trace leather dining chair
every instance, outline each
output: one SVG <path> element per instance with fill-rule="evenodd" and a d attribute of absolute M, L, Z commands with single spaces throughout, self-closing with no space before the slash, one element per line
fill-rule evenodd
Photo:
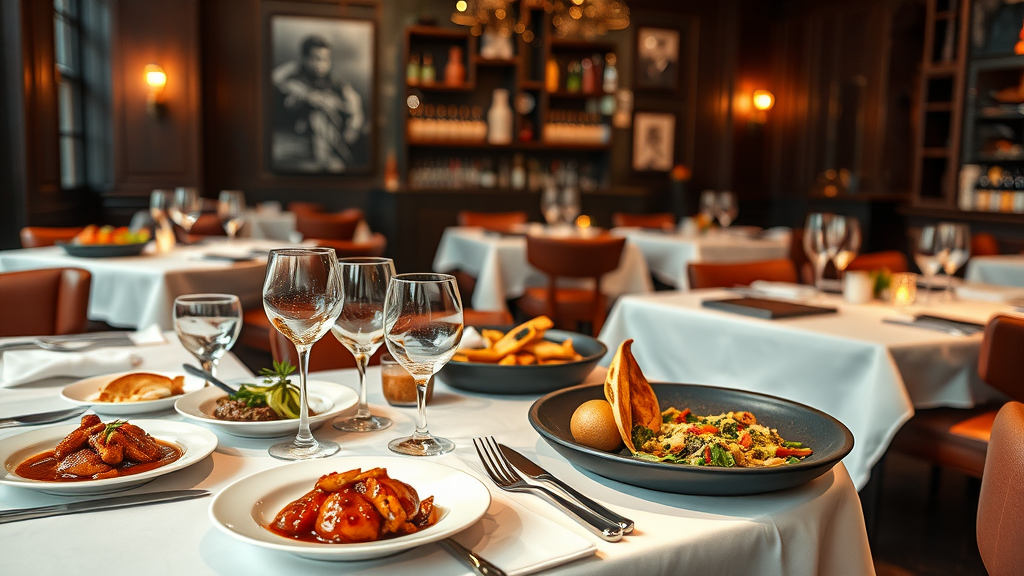
<path fill-rule="evenodd" d="M 474 227 L 481 227 L 487 229 L 501 232 L 510 230 L 514 225 L 525 224 L 528 219 L 527 213 L 522 211 L 489 213 L 485 212 L 460 211 L 457 217 L 459 226 Z"/>
<path fill-rule="evenodd" d="M 215 213 L 202 213 L 193 224 L 189 232 L 189 236 L 227 236 L 226 232 L 220 219 Z"/>
<path fill-rule="evenodd" d="M 317 246 L 324 247 L 334 248 L 338 258 L 355 257 L 380 257 L 384 255 L 387 245 L 387 240 L 385 236 L 378 232 L 374 232 L 370 239 L 364 242 L 358 242 L 347 240 L 315 239 Z"/>
<path fill-rule="evenodd" d="M 302 213 L 306 214 L 311 213 L 323 213 L 325 207 L 322 203 L 299 201 L 292 201 L 287 204 L 287 210 L 297 214 Z"/>
<path fill-rule="evenodd" d="M 296 230 L 302 234 L 304 239 L 311 240 L 325 239 L 330 240 L 352 240 L 359 222 L 363 219 L 363 211 L 358 209 L 350 209 L 337 213 L 296 213 Z"/>
<path fill-rule="evenodd" d="M 87 313 L 91 284 L 91 274 L 86 270 L 75 268 L 59 268 L 0 273 L 0 336 L 39 336 L 73 334 L 86 332 L 88 323 Z"/>
<path fill-rule="evenodd" d="M 1000 254 L 999 244 L 995 236 L 989 233 L 976 233 L 971 236 L 970 256 L 992 256 Z"/>
<path fill-rule="evenodd" d="M 979 496 L 976 529 L 979 552 L 989 576 L 1009 576 L 1021 574 L 1024 560 L 1024 491 L 1020 488 L 1024 482 L 1024 453 L 1021 448 L 1024 444 L 1024 404 L 1017 402 L 1009 402 L 1000 409 L 994 421 Z"/>
<path fill-rule="evenodd" d="M 871 271 L 876 270 L 887 269 L 893 273 L 901 273 L 909 271 L 908 262 L 906 256 L 901 252 L 893 250 L 862 254 L 853 259 L 848 265 L 846 271 L 854 270 Z"/>
<path fill-rule="evenodd" d="M 739 263 L 722 264 L 702 263 L 689 263 L 688 268 L 689 289 L 720 288 L 748 285 L 757 280 L 797 283 L 797 273 L 793 261 L 788 259 L 777 259 Z"/>
<path fill-rule="evenodd" d="M 58 241 L 69 241 L 79 234 L 85 227 L 23 227 L 20 231 L 20 235 L 21 243 L 23 248 L 31 248 L 53 246 Z"/>
<path fill-rule="evenodd" d="M 612 217 L 612 222 L 614 227 L 634 227 L 663 230 L 664 229 L 673 229 L 676 224 L 675 217 L 672 213 L 632 214 L 620 212 L 615 212 Z"/>
<path fill-rule="evenodd" d="M 558 238 L 546 236 L 526 236 L 528 262 L 547 276 L 548 280 L 546 287 L 529 287 L 517 301 L 516 306 L 530 317 L 548 315 L 557 326 L 572 330 L 576 330 L 579 323 L 590 323 L 593 335 L 599 333 L 607 314 L 607 300 L 601 291 L 601 277 L 618 267 L 626 239 L 605 234 L 591 238 Z M 589 289 L 558 287 L 556 282 L 560 277 L 593 279 L 593 287 Z"/>

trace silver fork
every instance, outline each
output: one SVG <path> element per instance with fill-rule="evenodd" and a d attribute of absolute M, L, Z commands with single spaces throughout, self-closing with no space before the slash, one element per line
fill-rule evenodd
<path fill-rule="evenodd" d="M 24 340 L 12 341 L 0 344 L 0 352 L 5 350 L 29 347 L 37 347 L 44 350 L 60 352 L 74 352 L 104 347 L 108 347 L 112 345 L 124 345 L 120 338 L 106 337 L 101 338 L 83 338 L 71 339 L 63 341 L 53 341 L 40 338 L 33 338 Z M 130 345 L 130 339 L 126 342 Z"/>
<path fill-rule="evenodd" d="M 620 541 L 623 534 L 622 527 L 568 500 L 547 488 L 527 483 L 515 470 L 501 453 L 493 437 L 473 438 L 474 445 L 487 474 L 498 487 L 508 492 L 529 492 L 540 496 L 550 503 L 583 523 L 604 540 L 612 542 Z"/>

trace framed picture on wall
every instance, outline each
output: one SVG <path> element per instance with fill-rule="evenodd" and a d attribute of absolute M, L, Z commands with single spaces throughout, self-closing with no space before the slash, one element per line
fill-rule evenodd
<path fill-rule="evenodd" d="M 680 44 L 680 31 L 672 29 L 649 27 L 638 27 L 637 32 L 636 63 L 635 68 L 636 84 L 637 90 L 664 90 L 675 91 L 679 86 Z"/>
<path fill-rule="evenodd" d="M 638 112 L 634 114 L 633 131 L 633 146 L 632 165 L 634 170 L 639 172 L 648 171 L 668 172 L 674 167 L 674 150 L 676 118 L 674 114 L 666 113 Z"/>
<path fill-rule="evenodd" d="M 375 25 L 373 21 L 332 17 L 272 15 L 269 26 L 269 64 L 265 69 L 267 119 L 266 137 L 270 172 L 282 174 L 368 174 L 373 167 L 375 42 Z"/>

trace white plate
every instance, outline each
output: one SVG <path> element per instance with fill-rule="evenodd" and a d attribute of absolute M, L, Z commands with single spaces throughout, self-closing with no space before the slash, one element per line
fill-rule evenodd
<path fill-rule="evenodd" d="M 215 497 L 210 506 L 210 519 L 217 528 L 235 538 L 256 546 L 287 552 L 315 560 L 352 561 L 383 557 L 448 537 L 476 523 L 490 506 L 490 492 L 480 481 L 468 474 L 450 467 L 423 459 L 397 457 L 353 456 L 298 462 L 263 471 L 244 478 L 228 486 Z M 367 543 L 335 544 L 304 542 L 277 535 L 265 528 L 286 505 L 311 490 L 319 477 L 327 473 L 347 471 L 356 468 L 369 469 L 384 466 L 392 478 L 406 482 L 413 486 L 422 499 L 432 495 L 442 517 L 435 525 L 413 534 Z"/>
<path fill-rule="evenodd" d="M 217 400 L 227 395 L 217 387 L 208 387 L 179 397 L 174 404 L 175 410 L 187 418 L 205 424 L 216 427 L 225 432 L 236 436 L 254 438 L 264 438 L 294 435 L 298 430 L 298 419 L 294 419 L 260 422 L 244 422 L 220 420 L 213 416 Z M 344 385 L 315 380 L 306 382 L 311 409 L 320 413 L 310 419 L 310 429 L 315 429 L 358 403 L 358 396 L 355 391 Z M 257 382 L 257 379 L 249 379 L 248 382 Z"/>
<path fill-rule="evenodd" d="M 71 482 L 52 482 L 26 479 L 13 474 L 18 465 L 29 457 L 54 448 L 66 435 L 78 428 L 78 424 L 63 424 L 36 429 L 0 440 L 0 463 L 4 463 L 0 475 L 0 484 L 38 490 L 45 493 L 60 495 L 81 495 L 109 493 L 134 488 L 158 477 L 187 467 L 204 459 L 215 450 L 218 444 L 217 436 L 207 429 L 188 423 L 161 420 L 134 420 L 130 423 L 137 425 L 155 438 L 177 444 L 184 452 L 179 459 L 164 466 L 148 471 L 121 477 Z"/>
<path fill-rule="evenodd" d="M 171 409 L 176 401 L 184 395 L 177 395 L 157 400 L 134 402 L 102 402 L 95 399 L 100 389 L 108 383 L 127 374 L 142 373 L 151 373 L 173 378 L 182 375 L 181 373 L 154 371 L 131 371 L 92 377 L 80 380 L 65 387 L 61 393 L 62 397 L 69 402 L 79 405 L 90 406 L 97 414 L 119 415 L 136 414 Z M 185 375 L 184 389 L 186 394 L 203 388 L 206 382 L 202 379 Z"/>

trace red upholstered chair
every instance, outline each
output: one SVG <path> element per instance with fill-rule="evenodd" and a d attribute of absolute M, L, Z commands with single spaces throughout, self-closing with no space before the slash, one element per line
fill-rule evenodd
<path fill-rule="evenodd" d="M 358 209 L 349 209 L 342 212 L 329 214 L 296 212 L 296 229 L 307 239 L 352 240 L 359 222 L 363 219 L 363 212 Z"/>
<path fill-rule="evenodd" d="M 58 241 L 69 241 L 79 234 L 85 227 L 25 227 L 20 230 L 21 243 L 23 248 L 30 248 L 52 246 Z"/>
<path fill-rule="evenodd" d="M 86 270 L 75 268 L 60 268 L 0 273 L 0 336 L 64 335 L 86 332 L 88 322 L 87 315 L 92 275 Z"/>
<path fill-rule="evenodd" d="M 994 235 L 987 233 L 974 233 L 971 238 L 970 256 L 991 256 L 1000 254 L 998 242 Z"/>
<path fill-rule="evenodd" d="M 1020 574 L 1024 565 L 1024 499 L 1024 453 L 1021 448 L 1024 444 L 1024 404 L 1009 401 L 999 412 L 993 424 L 979 498 L 976 528 L 979 551 L 983 562 L 990 576 L 1008 576 Z"/>
<path fill-rule="evenodd" d="M 858 256 L 847 266 L 846 270 L 858 270 L 869 271 L 887 269 L 893 273 L 903 273 L 909 270 L 907 259 L 903 253 L 898 251 L 883 251 L 881 252 L 862 254 Z"/>
<path fill-rule="evenodd" d="M 780 259 L 728 264 L 694 263 L 688 264 L 688 274 L 690 289 L 729 287 L 747 285 L 757 280 L 797 283 L 797 273 L 794 263 L 788 259 Z"/>
<path fill-rule="evenodd" d="M 382 233 L 373 233 L 370 239 L 365 242 L 358 242 L 347 240 L 315 239 L 317 246 L 334 248 L 338 258 L 353 257 L 379 257 L 383 256 L 387 246 L 387 239 Z"/>
<path fill-rule="evenodd" d="M 985 466 L 986 452 L 993 423 L 1001 402 L 969 409 L 949 408 L 936 408 L 920 410 L 897 433 L 892 443 L 892 448 L 908 455 L 927 460 L 934 465 L 956 469 L 976 477 L 981 477 Z M 998 315 L 991 319 L 986 327 L 978 364 L 978 372 L 981 379 L 1016 401 L 1024 401 L 1024 372 L 1021 368 L 1019 357 L 1024 347 L 1024 318 Z"/>
<path fill-rule="evenodd" d="M 287 210 L 297 214 L 302 213 L 306 214 L 311 213 L 322 213 L 326 207 L 323 204 L 314 202 L 295 201 L 287 203 Z"/>
<path fill-rule="evenodd" d="M 460 211 L 458 214 L 458 222 L 460 226 L 475 227 L 481 227 L 489 230 L 502 231 L 508 231 L 515 225 L 527 223 L 527 213 L 522 211 L 495 213 L 476 212 L 468 211 Z"/>
<path fill-rule="evenodd" d="M 548 283 L 546 287 L 535 287 L 527 288 L 524 295 L 517 300 L 517 307 L 529 316 L 548 315 L 560 328 L 577 329 L 577 323 L 590 322 L 593 334 L 599 333 L 607 314 L 607 301 L 600 289 L 601 277 L 618 267 L 625 241 L 624 237 L 615 237 L 607 234 L 591 238 L 558 238 L 542 236 L 527 236 L 527 258 L 530 264 L 547 275 Z M 594 279 L 593 289 L 559 288 L 555 285 L 559 277 Z"/>
<path fill-rule="evenodd" d="M 613 214 L 612 222 L 614 227 L 636 227 L 654 229 L 659 229 L 674 228 L 676 223 L 674 215 L 670 213 L 633 214 L 617 212 Z"/>

